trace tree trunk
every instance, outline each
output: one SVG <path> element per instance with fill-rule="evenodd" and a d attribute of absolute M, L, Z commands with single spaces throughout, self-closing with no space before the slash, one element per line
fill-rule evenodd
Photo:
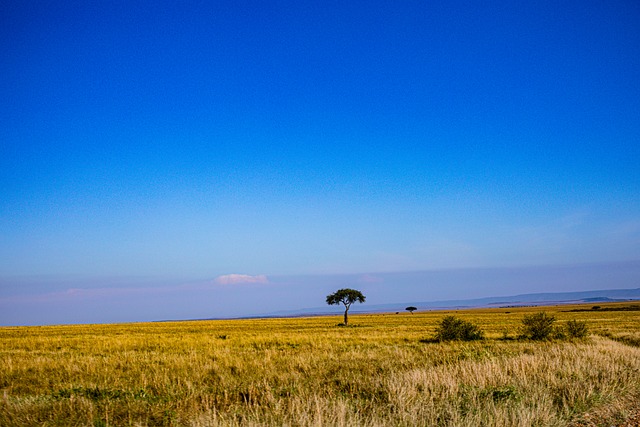
<path fill-rule="evenodd" d="M 348 308 L 347 308 L 344 313 L 344 325 L 347 326 L 348 324 Z"/>

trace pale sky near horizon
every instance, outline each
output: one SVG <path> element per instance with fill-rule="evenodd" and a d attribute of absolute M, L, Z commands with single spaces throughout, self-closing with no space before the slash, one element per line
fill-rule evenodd
<path fill-rule="evenodd" d="M 0 4 L 0 311 L 4 311 L 0 324 L 150 320 L 178 316 L 199 318 L 206 308 L 190 311 L 193 303 L 219 299 L 236 311 L 213 307 L 209 317 L 263 313 L 280 309 L 279 297 L 293 294 L 298 308 L 322 304 L 326 290 L 344 283 L 358 287 L 358 278 L 412 272 L 544 268 L 551 266 L 599 266 L 602 278 L 622 264 L 636 268 L 626 280 L 584 284 L 591 288 L 639 287 L 640 241 L 640 3 L 631 1 L 510 2 L 253 2 L 239 1 L 135 2 L 9 2 Z M 447 297 L 444 282 L 428 283 L 420 274 L 394 282 L 382 281 L 371 291 L 398 301 Z M 543 276 L 507 282 L 496 272 L 501 288 L 465 281 L 454 284 L 451 292 L 480 296 L 534 292 L 548 285 Z M 126 295 L 126 303 L 100 311 L 100 295 Z M 567 285 L 552 280 L 560 291 L 580 288 L 566 268 Z M 191 300 L 176 298 L 176 289 L 188 289 Z M 91 303 L 78 297 L 91 292 Z"/>

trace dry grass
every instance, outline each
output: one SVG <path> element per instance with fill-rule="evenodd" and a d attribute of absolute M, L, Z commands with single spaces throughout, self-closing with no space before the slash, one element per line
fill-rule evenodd
<path fill-rule="evenodd" d="M 535 342 L 506 339 L 515 337 L 523 316 L 540 308 L 497 309 L 388 315 L 353 315 L 351 328 L 337 327 L 339 317 L 186 322 L 146 324 L 0 328 L 0 393 L 0 426 L 45 425 L 49 426 L 166 425 L 204 426 L 225 425 L 281 425 L 322 426 L 326 425 L 561 426 L 606 407 L 618 408 L 615 416 L 622 419 L 632 400 L 640 394 L 640 348 L 632 344 L 639 336 L 640 312 L 610 311 L 563 312 L 567 307 L 546 307 L 561 323 L 571 319 L 586 321 L 595 334 L 586 340 Z M 472 343 L 423 343 L 419 341 L 432 335 L 439 320 L 448 313 L 478 324 L 490 339 Z"/>

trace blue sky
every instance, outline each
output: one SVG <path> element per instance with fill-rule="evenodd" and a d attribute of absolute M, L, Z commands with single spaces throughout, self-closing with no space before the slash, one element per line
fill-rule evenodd
<path fill-rule="evenodd" d="M 592 264 L 613 272 L 617 263 L 640 260 L 640 6 L 637 2 L 435 2 L 104 2 L 8 2 L 0 8 L 0 307 L 15 307 L 15 314 L 0 316 L 0 324 L 136 320 L 200 316 L 189 302 L 168 295 L 180 288 L 199 301 L 222 300 L 235 311 L 212 305 L 210 316 L 255 314 L 281 308 L 273 290 L 292 295 L 299 308 L 322 303 L 328 289 L 343 284 L 358 287 L 360 274 Z M 447 297 L 440 283 L 413 277 L 379 286 L 373 291 L 399 301 Z M 504 282 L 498 290 L 466 279 L 453 290 L 478 296 L 530 292 L 547 287 L 543 274 L 538 280 Z M 109 293 L 124 292 L 129 302 L 93 316 L 94 308 Z M 637 287 L 640 271 L 629 282 L 602 281 L 600 288 Z M 569 280 L 557 290 L 580 289 L 580 283 Z M 72 299 L 94 291 L 92 303 Z M 234 273 L 235 283 L 219 283 Z"/>

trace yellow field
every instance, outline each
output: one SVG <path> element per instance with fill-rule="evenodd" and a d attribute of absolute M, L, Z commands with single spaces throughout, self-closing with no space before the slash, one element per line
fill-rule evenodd
<path fill-rule="evenodd" d="M 330 317 L 35 327 L 0 327 L 0 425 L 5 426 L 117 426 L 174 425 L 179 426 L 258 425 L 478 426 L 560 426 L 578 422 L 585 413 L 606 414 L 607 420 L 621 420 L 637 409 L 640 393 L 640 311 L 602 311 L 564 312 L 575 307 L 562 306 L 541 308 L 517 308 L 350 316 L 352 327 L 338 327 L 341 316 Z M 556 314 L 559 324 L 569 319 L 586 320 L 592 334 L 587 340 L 536 342 L 515 339 L 523 315 L 541 310 Z M 437 322 L 449 313 L 477 324 L 486 332 L 487 340 L 469 343 L 426 343 L 420 341 L 433 335 Z"/>

